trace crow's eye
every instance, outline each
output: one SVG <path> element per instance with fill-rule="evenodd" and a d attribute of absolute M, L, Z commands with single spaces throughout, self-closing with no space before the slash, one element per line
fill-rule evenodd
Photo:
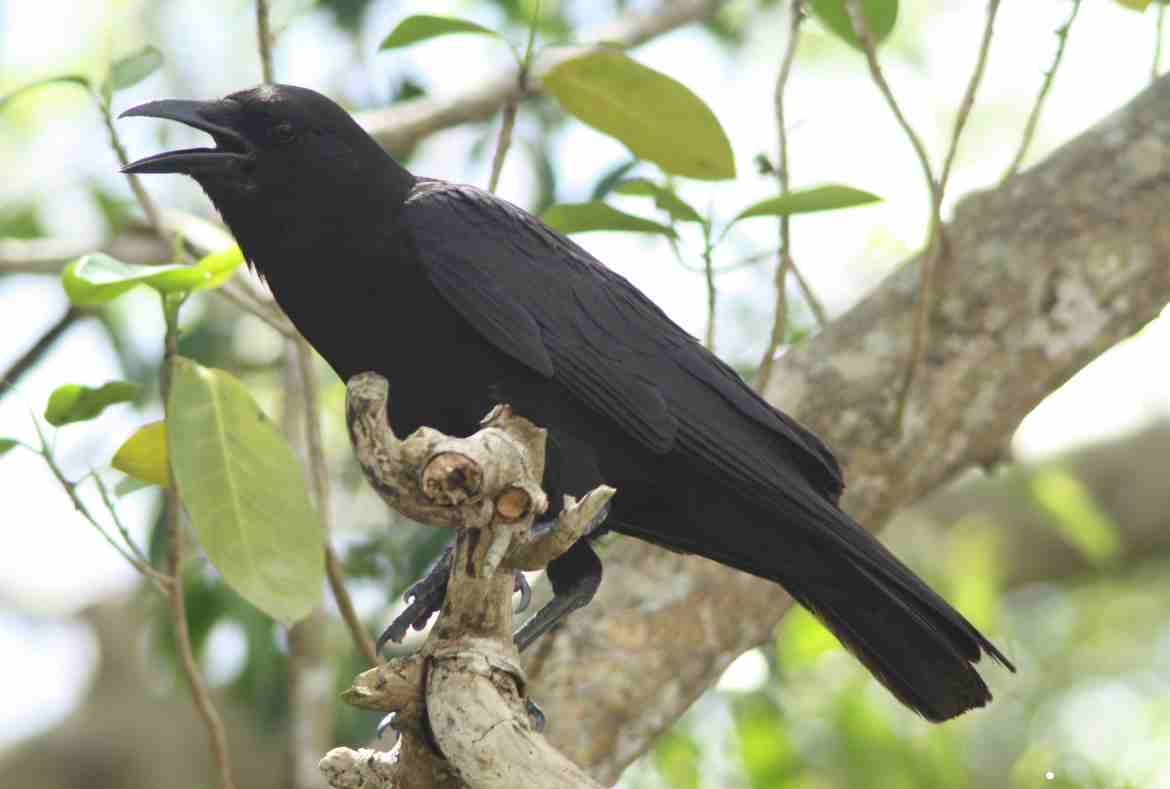
<path fill-rule="evenodd" d="M 290 123 L 280 123 L 272 129 L 272 138 L 278 143 L 284 144 L 293 141 L 296 137 L 296 132 Z"/>

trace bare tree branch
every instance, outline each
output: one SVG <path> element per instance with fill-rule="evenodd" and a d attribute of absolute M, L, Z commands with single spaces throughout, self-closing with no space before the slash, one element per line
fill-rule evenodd
<path fill-rule="evenodd" d="M 435 525 L 458 529 L 444 605 L 420 653 L 364 672 L 343 697 L 353 705 L 395 713 L 391 725 L 401 734 L 400 759 L 383 775 L 371 775 L 361 765 L 381 764 L 377 758 L 336 749 L 323 759 L 321 767 L 333 785 L 436 787 L 594 789 L 599 786 L 549 744 L 534 728 L 526 708 L 525 679 L 513 641 L 512 595 L 514 570 L 541 566 L 558 556 L 597 524 L 615 490 L 602 486 L 578 502 L 568 497 L 552 528 L 532 531 L 535 516 L 547 510 L 547 500 L 539 485 L 544 469 L 545 432 L 513 413 L 507 405 L 497 406 L 482 422 L 483 428 L 470 438 L 451 438 L 424 426 L 403 441 L 394 436 L 387 419 L 388 387 L 384 377 L 363 372 L 347 382 L 347 422 L 359 464 L 374 488 L 398 513 Z"/>
<path fill-rule="evenodd" d="M 0 376 L 0 388 L 7 389 L 15 386 L 26 373 L 35 366 L 56 343 L 84 314 L 78 308 L 71 306 L 38 337 L 31 346 L 12 363 Z"/>
<path fill-rule="evenodd" d="M 973 465 L 1001 456 L 1017 424 L 1036 404 L 1094 358 L 1153 319 L 1170 300 L 1170 228 L 1162 218 L 1170 197 L 1170 79 L 1163 78 L 1126 106 L 1005 186 L 964 198 L 948 231 L 953 252 L 938 270 L 940 302 L 934 316 L 935 342 L 907 408 L 906 428 L 894 437 L 886 430 L 913 327 L 913 306 L 923 256 L 912 258 L 863 301 L 816 336 L 780 357 L 767 397 L 829 441 L 847 466 L 846 510 L 870 528 Z M 743 650 L 768 640 L 789 602 L 775 585 L 698 558 L 681 556 L 624 538 L 620 549 L 605 553 L 606 574 L 597 599 L 555 634 L 536 644 L 527 665 L 534 698 L 547 712 L 550 741 L 602 783 L 612 782 Z"/>

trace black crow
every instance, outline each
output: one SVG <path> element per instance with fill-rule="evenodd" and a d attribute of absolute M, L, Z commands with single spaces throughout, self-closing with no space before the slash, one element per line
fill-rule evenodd
<path fill-rule="evenodd" d="M 288 316 L 342 379 L 371 369 L 392 381 L 391 423 L 400 435 L 426 425 L 456 436 L 472 433 L 491 406 L 502 401 L 549 432 L 545 489 L 554 504 L 565 494 L 580 496 L 603 482 L 619 489 L 604 528 L 701 556 L 778 583 L 811 612 L 903 703 L 934 722 L 988 703 L 992 695 L 973 665 L 985 653 L 1011 668 L 997 648 L 837 505 L 844 483 L 834 455 L 815 435 L 759 397 L 737 374 L 673 322 L 643 294 L 576 244 L 523 210 L 478 188 L 415 176 L 402 167 L 337 104 L 310 89 L 266 84 L 216 101 L 156 100 L 123 114 L 176 120 L 211 134 L 216 146 L 161 153 L 130 164 L 127 173 L 186 173 L 201 185 Z M 519 631 L 521 647 L 592 597 L 601 579 L 601 562 L 585 538 L 547 567 L 555 600 Z M 415 607 L 393 636 L 437 608 L 443 591 L 440 574 L 414 588 Z"/>

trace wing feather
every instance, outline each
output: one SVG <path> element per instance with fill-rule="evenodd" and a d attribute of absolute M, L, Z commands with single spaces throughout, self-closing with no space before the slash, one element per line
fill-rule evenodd
<path fill-rule="evenodd" d="M 586 404 L 616 422 L 654 452 L 682 451 L 715 474 L 766 497 L 800 488 L 802 479 L 834 502 L 842 490 L 841 472 L 831 452 L 811 433 L 761 399 L 735 373 L 677 325 L 624 278 L 605 267 L 582 248 L 517 207 L 473 187 L 424 180 L 408 200 L 401 216 L 433 284 L 488 341 L 540 374 L 555 377 Z"/>

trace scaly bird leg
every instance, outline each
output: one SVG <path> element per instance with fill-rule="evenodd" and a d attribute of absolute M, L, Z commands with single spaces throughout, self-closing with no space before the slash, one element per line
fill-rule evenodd
<path fill-rule="evenodd" d="M 518 650 L 523 651 L 542 635 L 557 626 L 561 620 L 574 611 L 588 604 L 594 596 L 600 584 L 602 576 L 602 564 L 586 538 L 582 538 L 566 552 L 548 565 L 547 572 L 554 594 L 554 598 L 528 620 L 515 634 L 514 639 Z"/>
<path fill-rule="evenodd" d="M 409 604 L 383 632 L 376 642 L 376 648 L 379 654 L 388 642 L 401 643 L 410 629 L 423 630 L 433 614 L 440 610 L 445 599 L 453 548 L 453 544 L 446 548 L 424 577 L 409 587 L 402 597 Z M 515 571 L 514 591 L 519 592 L 520 598 L 517 611 L 522 612 L 528 608 L 531 600 L 531 588 L 522 572 Z"/>

